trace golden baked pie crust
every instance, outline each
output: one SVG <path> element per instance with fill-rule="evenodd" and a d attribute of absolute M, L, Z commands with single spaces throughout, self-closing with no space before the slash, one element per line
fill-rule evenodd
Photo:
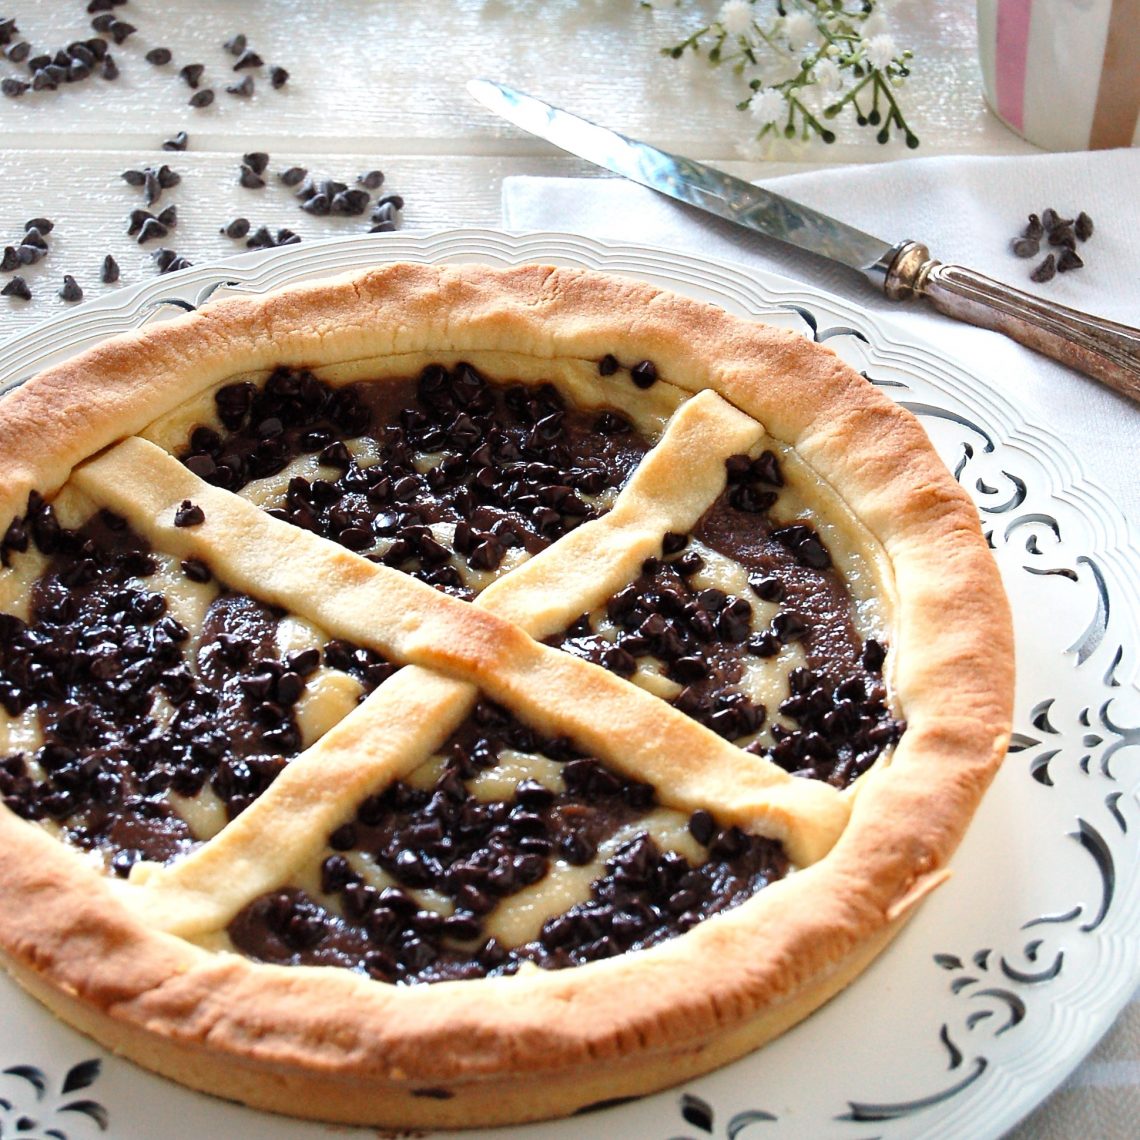
<path fill-rule="evenodd" d="M 187 940 L 241 904 L 212 896 L 229 858 L 255 876 L 282 870 L 257 849 L 258 823 L 301 816 L 318 828 L 336 813 L 316 764 L 291 768 L 232 827 L 218 850 L 119 884 L 37 827 L 0 807 L 0 952 L 15 977 L 63 1017 L 139 1063 L 189 1085 L 268 1109 L 315 1118 L 401 1127 L 491 1125 L 554 1115 L 676 1083 L 743 1054 L 805 1016 L 858 974 L 936 884 L 1006 749 L 1012 697 L 1012 635 L 1007 605 L 972 504 L 940 463 L 919 425 L 824 347 L 631 280 L 563 268 L 397 265 L 254 299 L 232 299 L 104 344 L 39 376 L 0 401 L 0 534 L 35 490 L 49 497 L 70 478 L 98 502 L 124 514 L 163 550 L 225 559 L 227 581 L 285 606 L 321 595 L 324 627 L 381 649 L 405 666 L 315 747 L 349 779 L 386 780 L 402 761 L 369 733 L 370 716 L 403 717 L 414 750 L 438 746 L 481 690 L 551 735 L 570 734 L 584 749 L 657 785 L 662 799 L 689 810 L 702 805 L 785 841 L 803 867 L 749 900 L 658 946 L 570 969 L 420 986 L 390 986 L 341 969 L 274 966 L 203 949 Z M 627 362 L 649 359 L 685 399 L 668 429 L 666 459 L 646 462 L 612 510 L 497 582 L 471 606 L 283 523 L 194 476 L 142 435 L 156 420 L 235 377 L 274 369 L 382 362 L 392 375 L 432 358 L 595 362 L 610 352 Z M 888 569 L 892 701 L 909 725 L 899 744 L 845 794 L 785 776 L 613 675 L 536 642 L 630 579 L 676 519 L 693 523 L 723 483 L 723 459 L 765 435 L 788 446 L 859 519 Z M 187 496 L 206 506 L 203 527 L 173 528 L 173 510 Z M 301 841 L 277 854 L 285 866 L 304 855 Z M 423 708 L 447 709 L 424 729 Z M 564 573 L 564 602 L 549 601 Z"/>

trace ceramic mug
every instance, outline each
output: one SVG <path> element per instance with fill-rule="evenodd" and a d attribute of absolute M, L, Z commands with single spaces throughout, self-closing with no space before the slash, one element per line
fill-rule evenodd
<path fill-rule="evenodd" d="M 1053 151 L 1095 149 L 1140 145 L 1140 0 L 978 0 L 979 49 L 986 100 L 999 118 L 1029 141 Z"/>

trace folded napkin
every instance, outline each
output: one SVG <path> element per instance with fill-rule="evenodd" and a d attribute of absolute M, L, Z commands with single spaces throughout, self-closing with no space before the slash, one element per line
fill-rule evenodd
<path fill-rule="evenodd" d="M 997 157 L 950 156 L 820 170 L 764 180 L 772 189 L 889 240 L 919 239 L 941 260 L 964 265 L 1055 302 L 1132 325 L 1140 325 L 1140 219 L 1136 188 L 1140 183 L 1140 149 L 1092 153 Z M 513 232 L 558 231 L 667 248 L 777 272 L 835 293 L 889 318 L 1012 397 L 1031 422 L 1051 430 L 1071 447 L 1084 474 L 1115 501 L 1131 524 L 1134 540 L 1140 535 L 1140 480 L 1135 459 L 1140 452 L 1140 408 L 1126 399 L 998 334 L 944 317 L 920 302 L 900 304 L 887 300 L 855 273 L 713 218 L 622 179 L 513 177 L 504 181 L 504 226 Z M 1070 218 L 1083 209 L 1094 220 L 1095 232 L 1077 248 L 1086 265 L 1038 286 L 1027 278 L 1049 249 L 1044 242 L 1037 258 L 1018 259 L 1009 248 L 1031 213 L 1041 214 L 1047 206 Z"/>
<path fill-rule="evenodd" d="M 1140 183 L 1140 149 L 1021 157 L 941 157 L 813 171 L 764 180 L 774 190 L 889 240 L 919 239 L 941 260 L 957 262 L 1055 302 L 1136 326 L 1140 324 L 1140 217 L 1136 188 Z M 504 182 L 504 225 L 513 232 L 558 231 L 681 251 L 779 273 L 835 293 L 894 320 L 899 327 L 1009 395 L 1024 410 L 1027 420 L 1058 435 L 1073 453 L 1080 473 L 1117 503 L 1131 527 L 1131 543 L 1140 546 L 1140 408 L 1112 391 L 997 334 L 944 317 L 920 303 L 891 303 L 852 272 L 707 216 L 622 179 L 513 177 Z M 1060 1089 L 1006 1140 L 1066 1140 L 1079 1134 L 1131 1140 L 1140 1114 L 1140 994 L 1136 995 L 1108 1036 Z M 1010 252 L 1010 240 L 1021 233 L 1029 213 L 1040 214 L 1050 206 L 1068 218 L 1083 210 L 1094 219 L 1095 234 L 1078 248 L 1085 266 L 1037 286 L 1027 279 L 1047 250 L 1030 260 L 1019 259 Z"/>

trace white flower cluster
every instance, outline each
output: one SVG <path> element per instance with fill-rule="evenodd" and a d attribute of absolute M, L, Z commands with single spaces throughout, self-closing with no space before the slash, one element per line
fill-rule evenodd
<path fill-rule="evenodd" d="M 893 130 L 903 135 L 908 146 L 917 146 L 918 140 L 903 118 L 896 93 L 909 73 L 910 51 L 900 48 L 890 30 L 886 13 L 904 0 L 723 0 L 712 22 L 663 53 L 680 60 L 687 52 L 705 56 L 711 64 L 730 64 L 748 94 L 736 104 L 750 114 L 757 138 L 835 141 L 835 133 L 826 123 L 851 110 L 858 125 L 876 127 L 878 141 L 886 143 Z M 661 6 L 663 0 L 641 0 L 646 7 Z M 686 0 L 673 0 L 680 7 Z"/>

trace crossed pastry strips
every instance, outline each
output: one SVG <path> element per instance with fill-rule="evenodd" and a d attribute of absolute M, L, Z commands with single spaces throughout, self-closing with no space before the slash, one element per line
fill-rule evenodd
<path fill-rule="evenodd" d="M 241 907 L 317 856 L 329 834 L 362 798 L 409 774 L 439 748 L 470 711 L 480 690 L 550 735 L 566 736 L 622 774 L 654 785 L 663 804 L 688 813 L 703 807 L 721 821 L 781 840 L 795 863 L 806 866 L 826 853 L 843 827 L 848 811 L 843 795 L 824 782 L 796 779 L 770 761 L 745 752 L 634 684 L 538 641 L 600 604 L 635 577 L 643 560 L 659 552 L 665 532 L 689 530 L 724 486 L 726 457 L 758 447 L 764 429 L 710 391 L 685 402 L 606 514 L 582 525 L 496 581 L 471 605 L 272 517 L 244 499 L 201 481 L 163 449 L 133 437 L 76 470 L 73 484 L 120 515 L 158 550 L 207 562 L 226 583 L 406 665 L 282 772 L 266 792 L 214 838 L 172 866 L 140 868 L 144 888 L 135 902 L 157 927 L 188 937 L 222 929 Z M 173 524 L 179 505 L 188 500 L 202 509 L 206 521 L 190 528 Z"/>

